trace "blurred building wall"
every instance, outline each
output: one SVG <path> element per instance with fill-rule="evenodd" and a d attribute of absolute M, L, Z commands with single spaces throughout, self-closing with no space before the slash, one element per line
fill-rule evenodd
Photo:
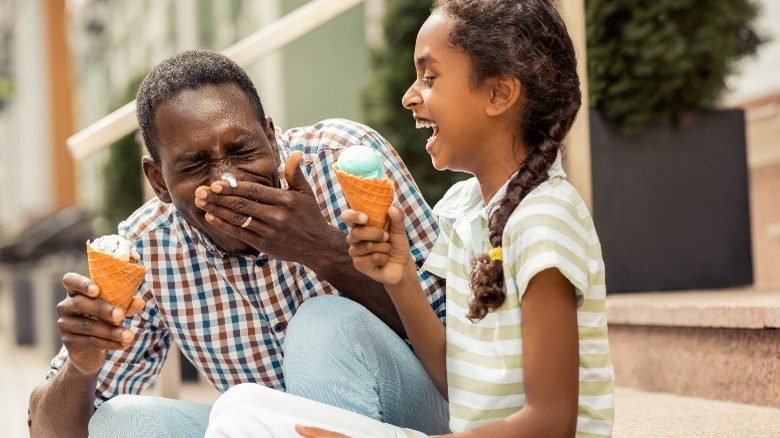
<path fill-rule="evenodd" d="M 0 195 L 0 231 L 5 235 L 12 234 L 26 225 L 32 219 L 49 212 L 52 208 L 53 199 L 52 186 L 52 166 L 50 155 L 51 130 L 49 119 L 47 61 L 45 49 L 44 0 L 0 0 L 0 24 L 10 40 L 2 46 L 8 61 L 13 91 L 0 109 L 0 185 L 3 189 Z"/>
<path fill-rule="evenodd" d="M 361 114 L 359 92 L 367 83 L 369 75 L 368 55 L 366 44 L 365 7 L 361 5 L 346 12 L 336 20 L 332 21 L 291 43 L 284 50 L 282 56 L 283 86 L 285 98 L 285 106 L 282 110 L 284 126 L 295 126 L 312 124 L 326 117 L 341 117 L 359 120 Z M 306 0 L 287 0 L 283 2 L 282 13 L 286 14 L 306 3 Z M 273 111 L 268 113 L 275 117 Z"/>
<path fill-rule="evenodd" d="M 127 84 L 144 74 L 153 65 L 177 51 L 197 47 L 221 50 L 307 2 L 303 0 L 136 0 L 67 0 L 75 88 L 74 97 L 77 130 L 85 127 L 125 102 Z M 46 214 L 52 210 L 52 159 L 49 148 L 51 133 L 44 114 L 48 115 L 44 21 L 42 16 L 44 0 L 0 0 L 0 61 L 0 69 L 9 70 L 13 89 L 10 97 L 0 98 L 0 184 L 7 189 L 0 192 L 0 233 L 8 234 L 24 225 L 27 219 Z M 376 36 L 383 0 L 366 0 L 365 4 L 353 9 L 321 28 L 246 68 L 256 83 L 269 115 L 283 128 L 311 123 L 326 117 L 346 117 L 361 121 L 360 93 L 370 77 L 366 48 Z M 780 3 L 773 0 L 762 0 L 763 10 L 758 27 L 773 40 L 761 48 L 757 57 L 744 61 L 739 73 L 729 81 L 731 91 L 725 98 L 726 105 L 746 107 L 748 120 L 749 159 L 751 168 L 753 232 L 757 283 L 780 283 L 780 211 L 775 186 L 780 178 L 780 59 Z M 95 211 L 100 202 L 101 170 L 106 154 L 98 153 L 78 164 L 78 203 Z"/>
<path fill-rule="evenodd" d="M 751 207 L 751 231 L 753 242 L 753 255 L 755 284 L 760 287 L 780 287 L 780 27 L 780 2 L 773 0 L 761 0 L 762 12 L 757 22 L 757 28 L 770 40 L 759 49 L 758 56 L 742 61 L 739 73 L 729 80 L 731 90 L 726 99 L 727 105 L 745 108 L 746 117 Z"/>
<path fill-rule="evenodd" d="M 178 51 L 193 48 L 206 48 L 220 51 L 307 2 L 303 0 L 232 0 L 226 1 L 184 0 L 127 1 L 121 0 L 70 0 L 71 26 L 70 36 L 77 86 L 76 100 L 78 127 L 82 128 L 99 119 L 130 99 L 118 99 L 125 94 L 129 83 L 145 74 L 150 67 Z M 255 82 L 268 114 L 278 126 L 283 128 L 313 123 L 326 117 L 343 117 L 360 120 L 359 93 L 367 82 L 369 72 L 366 48 L 366 10 L 361 4 L 277 52 L 244 67 Z M 96 153 L 79 164 L 80 203 L 95 210 L 101 201 L 100 180 L 105 153 Z M 378 0 L 368 0 L 375 5 Z"/>
<path fill-rule="evenodd" d="M 11 135 L 10 110 L 6 109 L 14 87 L 12 46 L 13 42 L 14 12 L 13 3 L 9 0 L 0 0 L 0 175 L 5 173 L 6 167 L 3 163 L 8 162 Z M 8 195 L 0 191 L 0 210 L 4 210 L 4 202 Z M 2 221 L 0 219 L 0 238 L 3 234 Z"/>

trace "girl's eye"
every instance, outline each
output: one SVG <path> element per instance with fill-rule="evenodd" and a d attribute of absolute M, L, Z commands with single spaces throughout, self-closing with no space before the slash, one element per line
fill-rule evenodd
<path fill-rule="evenodd" d="M 423 84 L 430 86 L 433 82 L 435 78 L 436 77 L 430 76 L 424 76 L 421 81 L 423 82 Z"/>

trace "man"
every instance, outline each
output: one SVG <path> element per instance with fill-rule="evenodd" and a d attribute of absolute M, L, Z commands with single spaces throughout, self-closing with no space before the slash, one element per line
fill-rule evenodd
<path fill-rule="evenodd" d="M 243 70 L 223 55 L 202 50 L 178 54 L 152 69 L 141 84 L 137 98 L 139 125 L 150 156 L 143 158 L 143 170 L 156 195 L 119 226 L 120 233 L 134 242 L 148 273 L 126 313 L 97 298 L 99 288 L 86 277 L 69 272 L 62 280 L 68 296 L 58 305 L 58 328 L 64 344 L 45 382 L 34 389 L 30 401 L 31 436 L 177 436 L 202 436 L 207 425 L 210 405 L 136 395 L 155 381 L 172 341 L 220 392 L 241 383 L 256 383 L 293 393 L 305 384 L 309 369 L 330 369 L 333 391 L 317 399 L 386 421 L 425 430 L 425 424 L 446 427 L 446 405 L 403 340 L 402 324 L 381 285 L 356 272 L 349 258 L 340 214 L 347 206 L 331 168 L 341 149 L 361 143 L 378 150 L 396 187 L 397 202 L 410 218 L 406 227 L 419 267 L 426 256 L 437 231 L 432 216 L 398 155 L 378 134 L 359 124 L 343 120 L 331 120 L 281 133 L 265 115 L 254 85 Z M 421 270 L 419 274 L 431 304 L 443 318 L 443 293 L 441 281 Z M 334 329 L 352 334 L 348 344 L 336 340 Z M 296 334 L 313 332 L 298 327 L 319 326 L 315 338 Z M 236 178 L 235 188 L 221 178 L 228 172 Z"/>

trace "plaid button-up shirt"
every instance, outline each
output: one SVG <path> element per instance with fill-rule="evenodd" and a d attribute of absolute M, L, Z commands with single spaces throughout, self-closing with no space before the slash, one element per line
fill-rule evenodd
<path fill-rule="evenodd" d="M 139 394 L 155 380 L 173 342 L 220 392 L 240 383 L 254 382 L 282 390 L 284 386 L 282 371 L 282 347 L 287 323 L 304 300 L 317 295 L 339 293 L 333 287 L 311 270 L 300 264 L 274 259 L 262 253 L 255 257 L 226 256 L 186 222 L 173 206 L 154 197 L 119 226 L 119 233 L 134 241 L 147 272 L 138 293 L 147 302 L 144 311 L 125 322 L 137 334 L 134 343 L 126 350 L 110 351 L 98 378 L 96 406 L 119 394 Z M 420 268 L 426 258 L 438 231 L 430 210 L 397 153 L 382 137 L 368 127 L 344 119 L 329 119 L 309 127 L 295 128 L 283 133 L 277 131 L 277 143 L 283 163 L 292 151 L 303 151 L 303 169 L 326 219 L 346 233 L 347 228 L 339 217 L 347 205 L 332 168 L 341 150 L 352 145 L 368 145 L 381 154 L 389 177 L 396 186 L 395 204 L 405 211 L 406 227 L 413 256 Z M 418 268 L 420 280 L 432 306 L 443 321 L 444 315 L 444 281 Z M 53 359 L 49 379 L 61 368 L 67 357 L 65 348 Z"/>

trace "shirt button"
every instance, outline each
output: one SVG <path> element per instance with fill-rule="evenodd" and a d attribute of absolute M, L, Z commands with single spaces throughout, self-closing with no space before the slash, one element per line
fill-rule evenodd
<path fill-rule="evenodd" d="M 284 331 L 285 327 L 285 324 L 280 322 L 280 323 L 275 324 L 273 328 L 276 333 L 280 333 Z"/>
<path fill-rule="evenodd" d="M 255 263 L 256 267 L 263 267 L 266 261 L 266 259 L 264 258 L 259 258 L 257 259 L 256 259 L 254 263 Z"/>

